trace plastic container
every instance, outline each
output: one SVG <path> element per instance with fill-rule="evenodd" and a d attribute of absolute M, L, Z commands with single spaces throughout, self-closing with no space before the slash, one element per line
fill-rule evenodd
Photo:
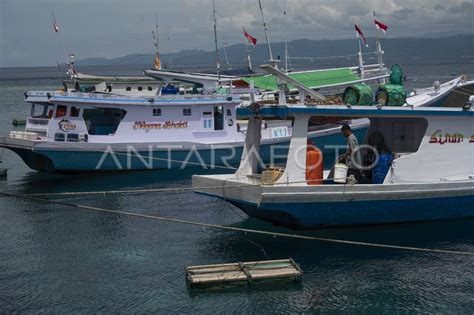
<path fill-rule="evenodd" d="M 162 88 L 161 91 L 162 95 L 174 95 L 179 93 L 179 88 L 174 86 L 169 85 Z"/>
<path fill-rule="evenodd" d="M 334 182 L 337 183 L 345 184 L 347 181 L 348 166 L 344 164 L 340 163 L 339 163 L 335 165 L 334 170 Z"/>
<path fill-rule="evenodd" d="M 375 184 L 383 184 L 384 181 L 386 177 L 391 166 L 391 165 L 393 158 L 391 153 L 389 152 L 383 152 L 381 153 L 380 153 L 378 162 L 376 166 L 374 167 L 373 172 L 373 176 L 372 176 L 374 185 Z"/>
<path fill-rule="evenodd" d="M 306 160 L 306 179 L 308 185 L 323 185 L 323 156 L 322 152 L 318 149 L 314 147 L 308 147 L 307 151 Z"/>

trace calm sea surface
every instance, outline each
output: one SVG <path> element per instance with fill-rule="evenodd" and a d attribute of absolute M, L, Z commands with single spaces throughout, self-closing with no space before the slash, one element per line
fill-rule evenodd
<path fill-rule="evenodd" d="M 245 234 L 92 211 L 9 198 L 0 197 L 0 312 L 57 313 L 125 312 L 130 313 L 284 313 L 335 312 L 408 313 L 474 313 L 474 259 L 470 257 L 381 249 Z M 218 200 L 188 192 L 174 193 L 147 193 L 127 195 L 89 196 L 59 198 L 68 202 L 146 214 L 170 217 L 208 223 L 271 231 L 294 232 L 249 218 L 237 209 Z M 8 178 L 0 181 L 0 190 L 16 193 L 49 193 L 53 192 L 184 187 L 191 187 L 190 175 L 195 172 L 159 171 L 104 175 L 66 176 L 43 174 L 30 170 L 13 153 L 5 151 L 2 164 L 9 169 Z M 267 285 L 221 291 L 192 291 L 187 288 L 184 269 L 189 265 L 288 258 L 292 258 L 300 264 L 305 273 L 301 283 L 281 285 Z M 330 230 L 297 233 L 307 235 L 420 247 L 449 249 L 474 252 L 474 219 L 441 222 Z M 58 88 L 57 71 L 52 68 L 25 68 L 21 69 L 0 69 L 0 135 L 9 134 L 12 118 L 26 116 L 30 110 L 23 100 L 23 92 L 30 90 L 53 89 Z M 405 66 L 409 88 L 428 86 L 435 80 L 445 81 L 462 72 L 474 77 L 474 60 L 468 58 L 455 62 L 409 60 Z M 118 68 L 95 69 L 95 73 L 139 74 L 141 69 L 122 67 Z"/>

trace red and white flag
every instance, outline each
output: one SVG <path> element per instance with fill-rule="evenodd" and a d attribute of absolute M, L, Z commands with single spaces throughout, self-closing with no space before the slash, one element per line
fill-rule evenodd
<path fill-rule="evenodd" d="M 355 27 L 356 33 L 357 38 L 362 38 L 363 41 L 366 47 L 368 47 L 368 44 L 366 39 L 363 33 L 358 25 L 356 23 Z"/>
<path fill-rule="evenodd" d="M 374 22 L 376 26 L 376 28 L 380 30 L 385 34 L 388 29 L 388 26 L 387 25 L 382 23 L 382 22 L 375 20 L 374 21 Z"/>
<path fill-rule="evenodd" d="M 246 28 L 243 28 L 243 32 L 245 37 L 247 38 L 248 42 L 255 46 L 257 42 L 257 39 L 248 33 L 245 29 Z"/>

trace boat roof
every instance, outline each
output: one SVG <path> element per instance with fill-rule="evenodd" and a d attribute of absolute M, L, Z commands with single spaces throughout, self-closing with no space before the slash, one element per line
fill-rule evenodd
<path fill-rule="evenodd" d="M 56 103 L 67 104 L 65 103 L 76 104 L 90 104 L 111 105 L 115 104 L 128 105 L 194 105 L 217 104 L 240 104 L 240 95 L 201 95 L 197 94 L 187 95 L 176 95 L 149 97 L 141 96 L 142 97 L 132 96 L 122 96 L 110 94 L 89 93 L 42 91 L 31 91 L 26 94 L 26 102 Z"/>
<path fill-rule="evenodd" d="M 288 76 L 297 81 L 306 87 L 312 89 L 325 86 L 338 84 L 355 81 L 360 79 L 353 71 L 350 67 L 345 68 L 340 68 L 321 70 L 302 71 L 302 72 L 289 73 Z M 259 76 L 244 77 L 241 79 L 250 84 L 253 80 L 254 87 L 264 90 L 274 91 L 278 89 L 277 79 L 275 75 L 261 75 Z M 294 88 L 291 84 L 288 87 L 292 89 Z"/>
<path fill-rule="evenodd" d="M 81 73 L 77 73 L 74 75 L 74 79 L 81 81 L 92 82 L 120 82 L 129 83 L 156 82 L 156 79 L 150 77 L 144 76 L 102 76 L 92 75 Z"/>
<path fill-rule="evenodd" d="M 393 106 L 361 106 L 339 105 L 298 105 L 289 104 L 285 105 L 269 105 L 263 106 L 256 110 L 251 107 L 239 107 L 236 114 L 242 117 L 257 116 L 264 118 L 277 118 L 281 119 L 300 114 L 307 114 L 312 116 L 331 117 L 345 117 L 350 118 L 369 117 L 403 117 L 407 118 L 416 117 L 444 116 L 448 117 L 459 116 L 474 116 L 474 112 L 473 108 L 466 110 L 462 108 L 434 107 L 413 107 L 409 106 L 405 107 Z"/>

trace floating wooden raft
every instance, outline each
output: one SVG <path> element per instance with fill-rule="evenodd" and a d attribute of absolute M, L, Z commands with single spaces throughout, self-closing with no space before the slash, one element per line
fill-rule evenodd
<path fill-rule="evenodd" d="M 188 284 L 192 287 L 197 287 L 217 285 L 233 284 L 243 283 L 247 284 L 261 280 L 279 279 L 292 280 L 302 277 L 303 272 L 299 266 L 291 259 L 248 262 L 244 262 L 225 264 L 206 265 L 196 266 L 190 266 L 186 268 Z"/>

